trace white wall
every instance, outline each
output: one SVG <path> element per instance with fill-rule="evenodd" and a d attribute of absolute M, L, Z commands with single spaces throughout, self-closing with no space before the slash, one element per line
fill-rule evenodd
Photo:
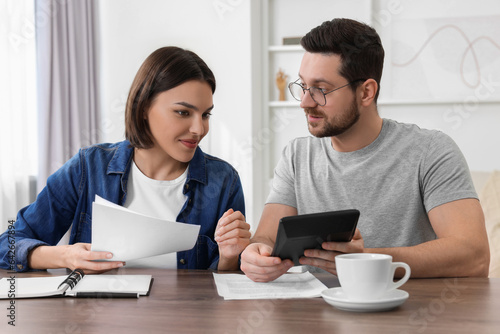
<path fill-rule="evenodd" d="M 261 162 L 266 151 L 254 148 L 262 141 L 262 127 L 268 114 L 263 112 L 261 81 L 268 80 L 259 67 L 265 53 L 260 48 L 262 41 L 260 27 L 265 26 L 261 21 L 260 0 L 107 0 L 99 1 L 100 53 L 102 108 L 104 113 L 102 132 L 105 141 L 122 141 L 124 132 L 123 115 L 128 90 L 139 65 L 156 48 L 167 45 L 176 45 L 193 50 L 205 60 L 215 73 L 218 85 L 214 100 L 215 106 L 209 134 L 202 144 L 203 149 L 232 163 L 240 173 L 246 197 L 247 218 L 255 227 L 260 217 L 261 208 L 267 194 L 258 184 L 271 173 Z M 399 101 L 390 63 L 386 63 L 379 105 L 381 116 L 404 122 L 416 123 L 422 127 L 440 129 L 451 136 L 462 149 L 471 169 L 487 171 L 500 168 L 500 135 L 497 128 L 500 123 L 500 99 L 474 99 L 474 91 L 445 99 L 419 99 Z M 331 18 L 338 16 L 357 18 L 364 17 L 366 22 L 374 25 L 381 35 L 388 56 L 396 46 L 391 43 L 391 30 L 407 20 L 426 18 L 442 19 L 476 16 L 480 18 L 488 15 L 500 18 L 500 2 L 493 0 L 476 0 L 472 2 L 449 0 L 391 0 L 363 1 L 335 0 L 335 10 L 329 11 Z M 324 10 L 317 16 L 317 4 L 324 5 L 325 1 L 292 1 L 270 0 L 280 4 L 273 11 L 278 12 L 277 20 L 270 25 L 274 32 L 262 32 L 275 44 L 281 33 L 302 35 L 313 27 L 313 17 L 323 20 Z M 305 134 L 306 125 L 300 109 L 272 145 L 274 154 L 268 159 L 274 163 L 291 134 Z M 441 92 L 455 92 L 456 84 L 447 79 L 442 85 L 436 86 L 434 81 L 426 88 L 442 87 Z M 483 88 L 481 97 L 490 87 L 495 94 L 500 93 L 500 79 L 493 78 L 491 86 Z M 500 58 L 500 50 L 494 48 L 487 50 L 493 57 Z M 290 120 L 290 109 L 276 111 L 287 113 L 286 121 Z M 487 32 L 498 35 L 498 29 Z M 288 27 L 283 30 L 275 25 Z M 292 77 L 296 70 L 290 69 Z M 267 119 L 270 126 L 274 123 Z"/>
<path fill-rule="evenodd" d="M 128 91 L 137 70 L 146 57 L 154 50 L 163 46 L 174 45 L 192 50 L 205 60 L 214 73 L 217 81 L 217 87 L 214 97 L 214 107 L 210 123 L 210 132 L 201 144 L 202 149 L 229 162 L 238 170 L 245 191 L 248 220 L 252 221 L 252 156 L 240 149 L 252 135 L 252 88 L 251 15 L 250 1 L 217 1 L 195 0 L 188 1 L 164 0 L 107 0 L 98 2 L 100 41 L 100 88 L 102 96 L 103 124 L 102 133 L 104 141 L 114 142 L 124 140 L 124 110 Z"/>
<path fill-rule="evenodd" d="M 375 2 L 373 23 L 381 36 L 386 53 L 386 59 L 379 102 L 379 111 L 382 117 L 390 118 L 403 122 L 414 123 L 424 128 L 439 129 L 452 137 L 461 149 L 468 162 L 470 169 L 477 171 L 489 171 L 500 168 L 500 133 L 498 129 L 500 122 L 500 46 L 500 2 L 493 0 L 459 1 L 410 0 L 384 0 Z M 417 55 L 412 64 L 402 67 L 392 65 L 395 59 L 410 60 L 414 55 Z M 447 29 L 439 30 L 447 25 Z"/>

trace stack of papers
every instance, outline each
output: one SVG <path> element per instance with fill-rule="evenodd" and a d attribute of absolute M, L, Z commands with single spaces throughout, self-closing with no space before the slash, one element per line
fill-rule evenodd
<path fill-rule="evenodd" d="M 185 251 L 193 248 L 198 237 L 200 226 L 169 221 L 140 214 L 106 200 L 96 195 L 92 211 L 92 241 L 91 250 L 112 252 L 113 258 L 109 261 L 127 261 L 175 252 Z"/>
<path fill-rule="evenodd" d="M 262 283 L 254 282 L 245 275 L 237 274 L 213 274 L 217 288 L 218 294 L 226 300 L 259 299 L 312 298 L 321 296 L 321 292 L 329 288 L 325 285 L 309 272 L 297 274 L 285 274 L 272 282 Z"/>

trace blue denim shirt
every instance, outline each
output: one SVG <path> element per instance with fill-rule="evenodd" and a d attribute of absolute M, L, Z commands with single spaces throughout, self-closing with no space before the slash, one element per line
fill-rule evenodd
<path fill-rule="evenodd" d="M 119 205 L 124 205 L 127 193 L 127 182 L 133 156 L 133 149 L 127 140 L 114 144 L 100 144 L 84 148 L 47 179 L 47 185 L 40 193 L 34 203 L 20 210 L 15 225 L 0 235 L 0 268 L 22 271 L 29 270 L 27 259 L 29 251 L 40 245 L 56 245 L 72 224 L 69 244 L 81 242 L 90 244 L 91 238 L 92 203 L 97 195 Z M 214 239 L 215 228 L 220 217 L 230 208 L 244 213 L 244 195 L 237 171 L 226 162 L 206 154 L 198 147 L 190 164 L 183 192 L 188 198 L 177 217 L 177 221 L 202 226 L 194 249 L 177 253 L 177 268 L 182 269 L 216 269 L 218 264 L 218 246 Z M 137 238 L 148 238 L 148 230 L 137 226 Z M 15 256 L 8 250 L 11 244 L 15 244 Z"/>

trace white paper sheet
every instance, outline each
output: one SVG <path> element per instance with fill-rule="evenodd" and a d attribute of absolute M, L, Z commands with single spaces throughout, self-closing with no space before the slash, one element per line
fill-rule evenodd
<path fill-rule="evenodd" d="M 113 253 L 113 258 L 109 261 L 126 261 L 186 250 L 193 248 L 199 235 L 200 226 L 168 221 L 151 217 L 134 212 L 97 196 L 93 204 L 92 221 L 92 251 L 107 251 Z"/>
<path fill-rule="evenodd" d="M 322 291 L 329 289 L 325 285 L 309 272 L 305 272 L 298 274 L 285 274 L 272 282 L 262 283 L 254 282 L 245 275 L 237 274 L 221 274 L 213 273 L 214 278 L 217 288 L 218 294 L 226 300 L 258 299 L 299 298 L 307 298 L 320 297 Z"/>

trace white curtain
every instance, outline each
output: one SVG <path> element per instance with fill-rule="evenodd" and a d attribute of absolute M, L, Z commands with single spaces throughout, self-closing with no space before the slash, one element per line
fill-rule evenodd
<path fill-rule="evenodd" d="M 6 228 L 9 220 L 15 218 L 18 210 L 27 205 L 34 198 L 30 198 L 30 176 L 33 178 L 37 170 L 37 132 L 35 52 L 34 0 L 0 0 L 0 217 L 0 225 L 2 233 Z"/>

